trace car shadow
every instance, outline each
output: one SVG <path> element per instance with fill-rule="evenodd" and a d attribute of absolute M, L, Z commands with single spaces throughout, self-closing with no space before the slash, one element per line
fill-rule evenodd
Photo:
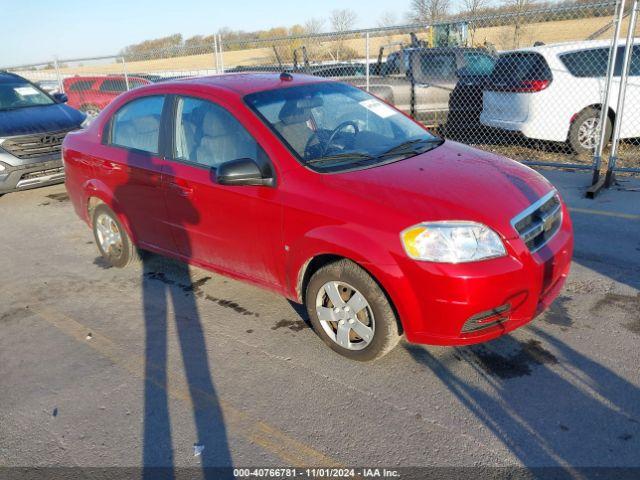
<path fill-rule="evenodd" d="M 469 346 L 448 348 L 437 352 L 417 345 L 405 344 L 405 348 L 415 362 L 434 374 L 455 398 L 489 430 L 512 454 L 526 468 L 552 467 L 552 471 L 536 470 L 533 478 L 589 478 L 598 473 L 593 467 L 623 467 L 613 477 L 602 471 L 603 478 L 625 478 L 633 472 L 630 467 L 640 468 L 640 388 L 535 324 L 531 324 L 519 331 L 519 338 L 525 332 L 534 335 L 525 341 L 509 334 L 487 343 Z M 550 308 L 554 316 L 550 322 L 562 326 L 562 321 L 571 321 L 563 297 L 559 297 Z"/>
<path fill-rule="evenodd" d="M 143 446 L 142 451 L 143 479 L 172 479 L 180 475 L 176 472 L 169 406 L 169 388 L 175 388 L 175 383 L 169 379 L 174 375 L 168 366 L 168 340 L 169 323 L 174 321 L 180 350 L 196 434 L 192 445 L 179 447 L 189 449 L 189 455 L 199 456 L 203 477 L 209 479 L 232 478 L 232 460 L 228 444 L 226 427 L 211 373 L 211 359 L 208 354 L 205 337 L 188 264 L 179 261 L 171 262 L 170 277 L 163 270 L 165 264 L 159 257 L 141 251 L 142 265 L 141 279 L 145 336 Z M 188 226 L 199 222 L 199 215 L 187 197 L 176 196 L 172 201 L 180 202 L 175 211 L 181 213 L 182 218 L 173 218 L 172 223 L 177 227 L 171 231 L 176 244 L 181 245 L 181 252 L 188 259 L 191 252 Z M 118 186 L 114 193 L 114 199 L 133 199 L 140 194 L 140 184 L 134 179 Z M 166 175 L 172 175 L 165 164 L 162 171 Z M 153 158 L 149 157 L 149 163 L 153 166 Z"/>

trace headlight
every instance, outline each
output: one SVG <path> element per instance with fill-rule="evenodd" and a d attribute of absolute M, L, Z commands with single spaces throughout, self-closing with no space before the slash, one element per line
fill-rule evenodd
<path fill-rule="evenodd" d="M 443 222 L 434 222 L 422 223 L 404 230 L 401 234 L 401 241 L 408 256 L 416 260 L 446 263 L 464 263 L 498 257 L 506 255 L 504 244 L 496 233 L 485 225 L 473 222 L 457 221 L 445 221 Z"/>
<path fill-rule="evenodd" d="M 80 126 L 80 128 L 86 128 L 91 123 L 92 119 L 92 117 L 90 117 L 87 115 L 83 121 Z"/>
<path fill-rule="evenodd" d="M 1 163 L 0 164 L 0 173 L 4 171 L 5 170 L 5 166 Z"/>

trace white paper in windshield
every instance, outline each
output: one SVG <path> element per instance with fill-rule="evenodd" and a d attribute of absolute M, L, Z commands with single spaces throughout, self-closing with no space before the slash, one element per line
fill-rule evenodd
<path fill-rule="evenodd" d="M 382 118 L 386 118 L 393 115 L 397 114 L 398 112 L 384 103 L 378 100 L 374 99 L 370 99 L 359 102 L 360 105 Z"/>
<path fill-rule="evenodd" d="M 25 86 L 23 87 L 16 87 L 14 88 L 15 92 L 22 96 L 37 95 L 40 93 L 33 87 L 31 86 Z"/>

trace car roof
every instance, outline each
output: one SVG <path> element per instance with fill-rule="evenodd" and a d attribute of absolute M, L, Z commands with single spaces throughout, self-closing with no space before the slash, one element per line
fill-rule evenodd
<path fill-rule="evenodd" d="M 242 72 L 237 73 L 172 80 L 166 82 L 162 82 L 162 85 L 169 85 L 191 87 L 197 86 L 202 87 L 211 87 L 218 88 L 233 92 L 240 96 L 256 92 L 276 89 L 315 83 L 328 82 L 333 80 L 320 77 L 296 73 L 288 73 L 290 80 L 283 80 L 280 73 L 260 73 Z"/>
<path fill-rule="evenodd" d="M 543 54 L 558 54 L 581 50 L 585 50 L 595 48 L 608 47 L 612 44 L 610 39 L 604 40 L 592 40 L 576 41 L 556 43 L 529 47 L 525 47 L 513 50 L 506 51 L 500 53 L 525 52 L 537 52 Z M 626 40 L 621 39 L 617 42 L 618 46 L 622 46 L 626 44 Z M 640 43 L 640 38 L 634 38 L 634 44 Z"/>
<path fill-rule="evenodd" d="M 12 83 L 18 80 L 26 82 L 29 81 L 16 74 L 9 72 L 1 70 L 0 71 L 0 83 Z"/>

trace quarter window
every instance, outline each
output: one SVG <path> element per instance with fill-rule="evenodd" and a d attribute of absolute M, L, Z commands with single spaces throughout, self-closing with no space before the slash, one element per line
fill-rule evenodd
<path fill-rule="evenodd" d="M 159 153 L 159 139 L 160 121 L 164 103 L 164 96 L 150 96 L 131 101 L 122 107 L 112 118 L 111 143 L 115 145 L 151 153 L 155 154 Z"/>
<path fill-rule="evenodd" d="M 181 97 L 177 99 L 175 138 L 175 159 L 186 161 L 214 169 L 224 162 L 241 158 L 249 158 L 255 161 L 264 169 L 267 163 L 266 155 L 262 149 L 255 140 L 233 116 L 223 108 L 208 101 L 189 97 Z"/>

